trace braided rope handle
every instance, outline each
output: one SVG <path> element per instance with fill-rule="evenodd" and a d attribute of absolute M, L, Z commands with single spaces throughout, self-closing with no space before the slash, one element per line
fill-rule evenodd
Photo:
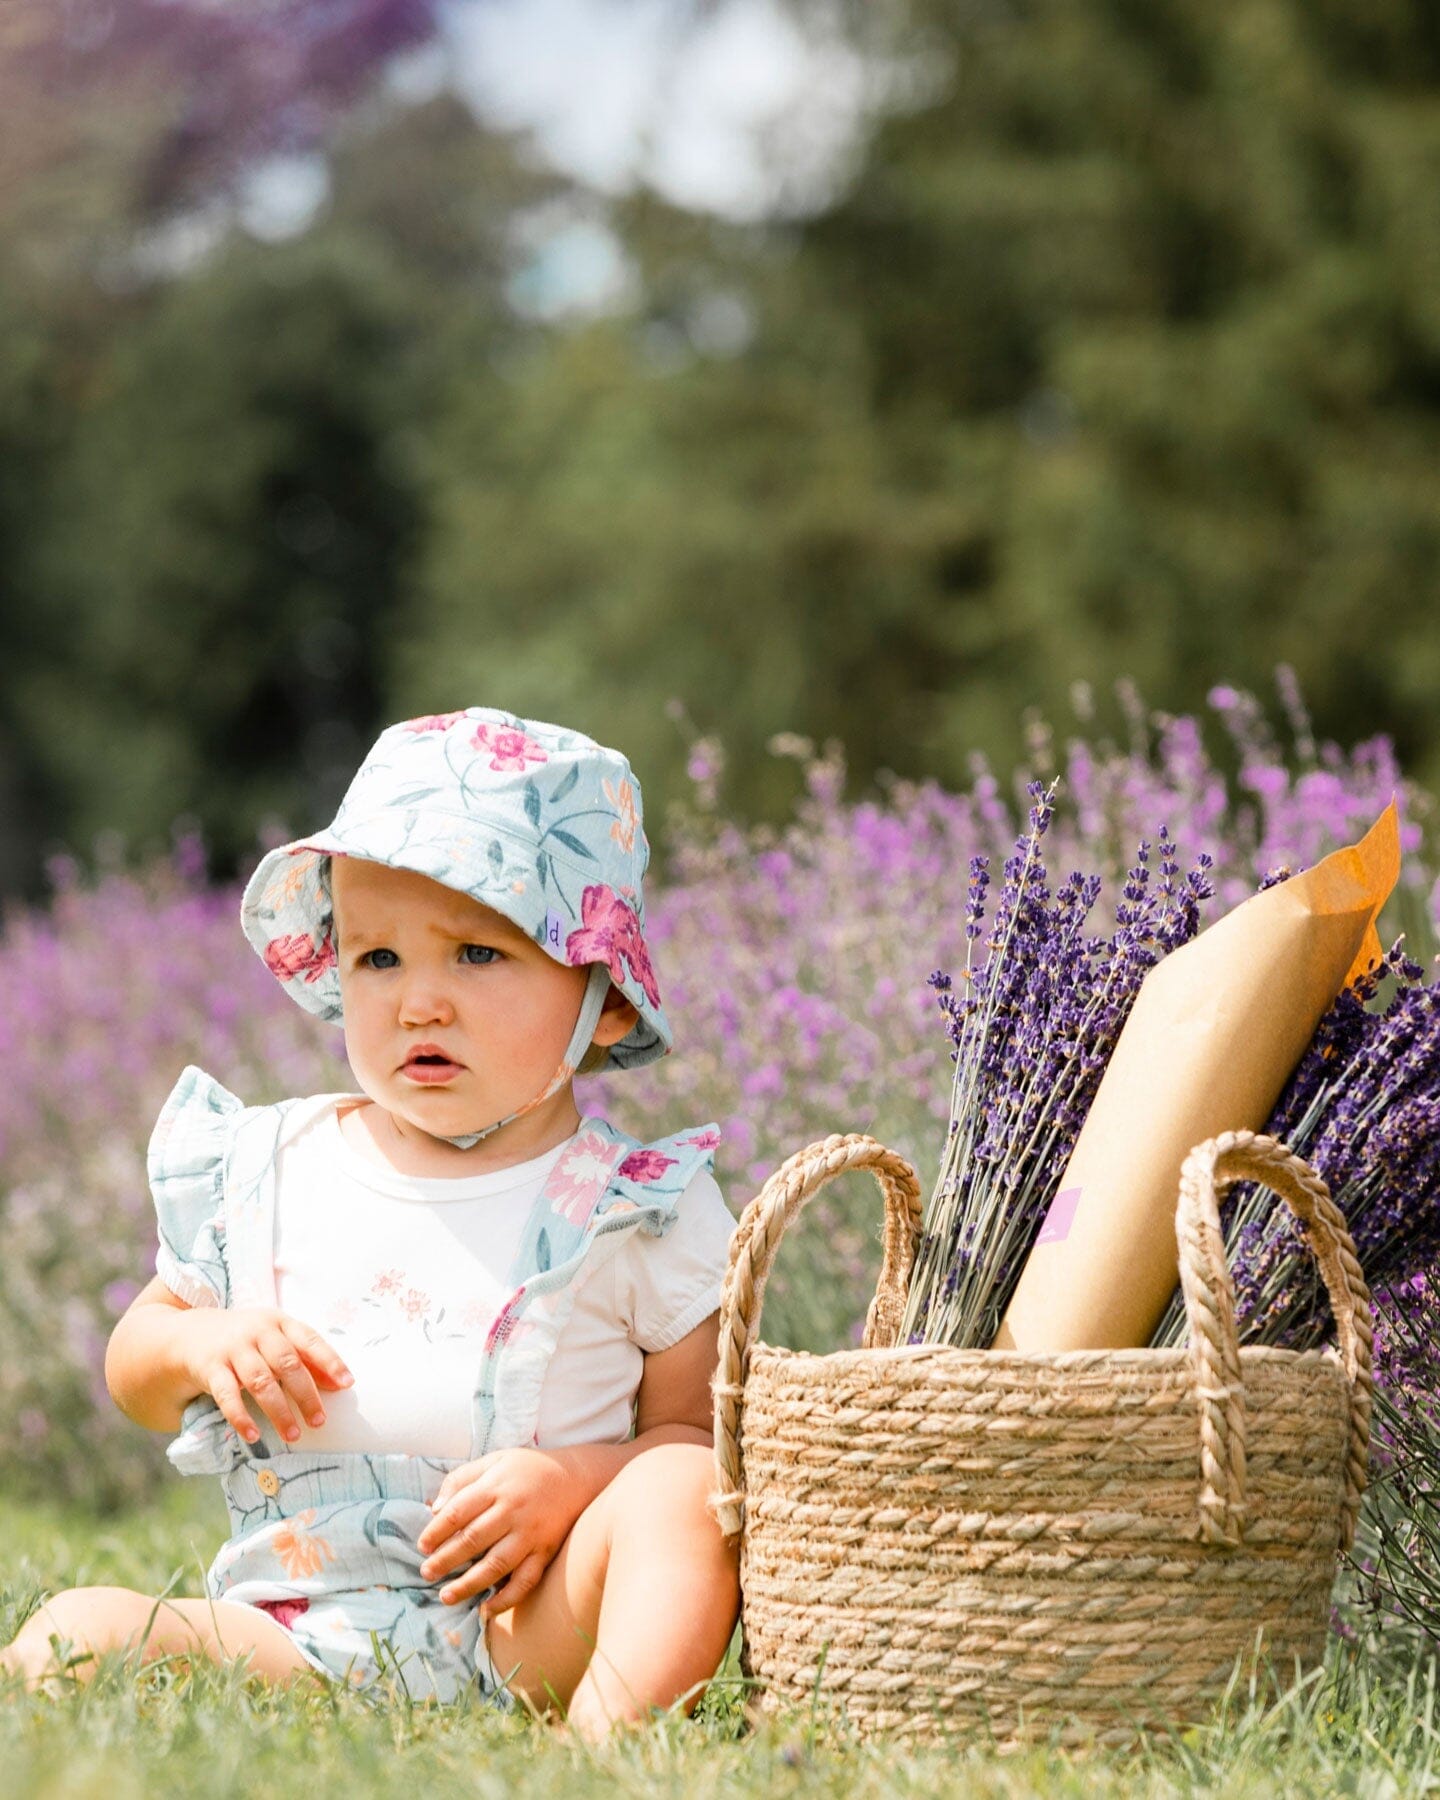
<path fill-rule="evenodd" d="M 919 1236 L 921 1207 L 918 1177 L 909 1162 L 866 1135 L 833 1135 L 792 1155 L 773 1173 L 743 1213 L 733 1235 L 720 1303 L 719 1364 L 712 1386 L 717 1489 L 709 1504 L 727 1538 L 742 1528 L 744 1498 L 740 1443 L 740 1419 L 751 1346 L 757 1341 L 765 1289 L 782 1236 L 808 1201 L 828 1182 L 851 1169 L 869 1170 L 879 1183 L 885 1204 L 882 1269 L 866 1320 L 862 1347 L 887 1347 L 895 1343 L 903 1315 L 909 1274 Z"/>
<path fill-rule="evenodd" d="M 1207 1542 L 1236 1547 L 1243 1531 L 1245 1496 L 1246 1414 L 1234 1312 L 1234 1290 L 1226 1261 L 1219 1214 L 1220 1197 L 1236 1181 L 1257 1180 L 1284 1198 L 1299 1221 L 1327 1289 L 1336 1323 L 1341 1363 L 1349 1382 L 1350 1410 L 1342 1520 L 1342 1549 L 1351 1548 L 1367 1476 L 1372 1392 L 1373 1335 L 1369 1292 L 1345 1221 L 1319 1174 L 1276 1140 L 1250 1131 L 1231 1131 L 1195 1147 L 1182 1165 L 1176 1221 L 1180 1271 L 1199 1406 L 1201 1465 L 1200 1529 Z"/>

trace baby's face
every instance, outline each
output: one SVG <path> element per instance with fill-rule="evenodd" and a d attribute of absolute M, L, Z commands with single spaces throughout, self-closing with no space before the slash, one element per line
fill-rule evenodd
<path fill-rule="evenodd" d="M 362 1090 L 395 1119 L 436 1137 L 457 1137 L 476 1131 L 516 1111 L 549 1084 L 568 1045 L 582 1002 L 588 970 L 562 966 L 502 915 L 422 875 L 363 860 L 335 857 L 331 869 L 347 1056 Z M 568 1083 L 553 1097 L 570 1122 L 574 1115 Z M 545 1108 L 526 1118 L 543 1129 Z"/>

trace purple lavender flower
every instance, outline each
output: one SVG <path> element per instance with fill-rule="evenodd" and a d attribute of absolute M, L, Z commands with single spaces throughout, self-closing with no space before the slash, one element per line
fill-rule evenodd
<path fill-rule="evenodd" d="M 1375 1384 L 1370 1482 L 1353 1557 L 1362 1598 L 1379 1623 L 1396 1617 L 1421 1630 L 1432 1643 L 1440 1640 L 1440 1290 L 1428 1275 L 1413 1275 L 1376 1294 Z"/>

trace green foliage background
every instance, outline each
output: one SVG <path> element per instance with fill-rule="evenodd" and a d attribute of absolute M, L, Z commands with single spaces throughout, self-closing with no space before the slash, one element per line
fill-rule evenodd
<path fill-rule="evenodd" d="M 266 245 L 233 225 L 210 254 L 167 276 L 132 253 L 205 196 L 156 180 L 166 108 L 120 75 L 84 102 L 106 121 L 64 165 L 25 162 L 0 207 L 0 589 L 8 648 L 0 683 L 0 888 L 34 889 L 44 849 L 118 830 L 138 850 L 163 840 L 178 813 L 200 820 L 222 868 L 246 857 L 258 832 L 322 816 L 373 729 L 388 717 L 483 701 L 573 722 L 630 749 L 654 807 L 684 781 L 673 699 L 728 747 L 727 801 L 739 814 L 776 814 L 785 770 L 763 748 L 780 729 L 843 738 L 857 783 L 886 768 L 958 781 L 973 750 L 1013 761 L 1026 707 L 1063 718 L 1071 683 L 1133 677 L 1154 705 L 1193 709 L 1217 679 L 1256 683 L 1291 661 L 1324 733 L 1349 742 L 1384 728 L 1421 781 L 1440 780 L 1440 15 L 1427 0 L 1033 1 L 1006 7 L 876 0 L 852 21 L 871 54 L 908 73 L 832 203 L 817 214 L 740 228 L 676 211 L 641 193 L 611 204 L 575 191 L 445 93 L 416 106 L 370 97 L 338 112 L 328 136 L 332 199 L 302 238 Z M 526 221 L 547 205 L 608 223 L 632 267 L 631 295 L 603 317 L 544 321 L 514 305 Z"/>

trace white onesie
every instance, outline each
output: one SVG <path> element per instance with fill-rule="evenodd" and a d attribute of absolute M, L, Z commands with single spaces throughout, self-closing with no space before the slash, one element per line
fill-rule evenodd
<path fill-rule="evenodd" d="M 470 1454 L 473 1394 L 487 1331 L 510 1289 L 506 1279 L 529 1212 L 547 1175 L 573 1139 L 538 1158 L 499 1171 L 462 1178 L 414 1178 L 374 1163 L 344 1138 L 333 1106 L 283 1146 L 276 1162 L 275 1274 L 280 1309 L 314 1327 L 341 1354 L 355 1379 L 350 1390 L 321 1390 L 327 1421 L 319 1430 L 303 1425 L 296 1449 L 402 1453 L 463 1460 Z M 669 1348 L 716 1310 L 733 1224 L 713 1177 L 701 1170 L 681 1194 L 674 1224 L 662 1238 L 636 1232 L 580 1286 L 545 1376 L 537 1435 L 542 1446 L 624 1441 L 631 1435 L 633 1403 L 646 1354 Z"/>

